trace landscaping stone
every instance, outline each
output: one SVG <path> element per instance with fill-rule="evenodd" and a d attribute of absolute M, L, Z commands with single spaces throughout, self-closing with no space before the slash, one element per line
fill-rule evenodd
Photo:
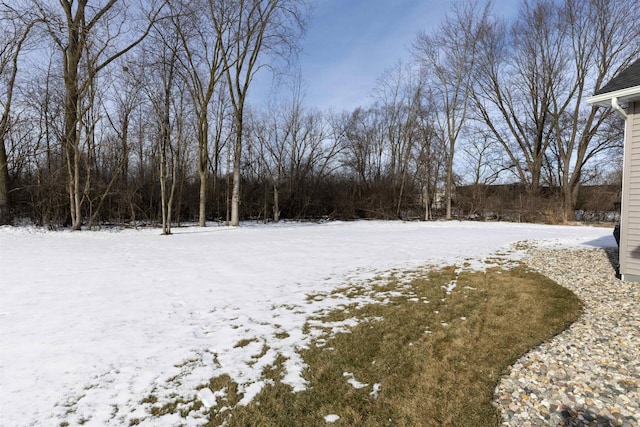
<path fill-rule="evenodd" d="M 584 309 L 580 318 L 564 332 L 537 347 L 516 362 L 499 383 L 495 391 L 494 404 L 501 410 L 504 426 L 616 426 L 625 427 L 640 426 L 640 283 L 624 282 L 615 278 L 615 267 L 610 260 L 617 260 L 617 249 L 567 250 L 530 249 L 525 261 L 528 266 L 574 292 L 583 301 Z"/>

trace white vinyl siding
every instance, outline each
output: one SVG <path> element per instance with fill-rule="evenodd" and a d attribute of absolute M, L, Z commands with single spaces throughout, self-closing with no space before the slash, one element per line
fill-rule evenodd
<path fill-rule="evenodd" d="M 625 131 L 624 183 L 623 187 L 622 226 L 620 253 L 620 275 L 625 276 L 640 276 L 640 102 L 628 103 Z"/>

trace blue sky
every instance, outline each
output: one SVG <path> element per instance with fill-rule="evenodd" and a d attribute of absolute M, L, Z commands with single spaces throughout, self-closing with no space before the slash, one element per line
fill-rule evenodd
<path fill-rule="evenodd" d="M 436 29 L 444 16 L 450 9 L 453 2 L 449 0 L 317 0 L 315 9 L 308 26 L 307 34 L 302 43 L 303 51 L 299 61 L 306 92 L 305 100 L 307 105 L 323 109 L 349 110 L 371 104 L 370 94 L 381 74 L 400 60 L 406 61 L 410 59 L 409 48 L 420 28 L 429 31 Z M 517 9 L 518 0 L 501 0 L 493 3 L 501 14 L 513 14 Z"/>

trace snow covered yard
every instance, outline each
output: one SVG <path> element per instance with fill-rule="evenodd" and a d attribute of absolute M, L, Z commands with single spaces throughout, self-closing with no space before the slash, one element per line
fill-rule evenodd
<path fill-rule="evenodd" d="M 173 236 L 159 236 L 159 230 L 106 232 L 49 232 L 32 228 L 0 227 L 0 424 L 4 426 L 53 425 L 129 425 L 133 419 L 144 425 L 204 424 L 204 409 L 191 412 L 186 420 L 170 414 L 160 419 L 149 417 L 150 402 L 141 402 L 151 394 L 161 403 L 177 395 L 190 400 L 210 378 L 226 374 L 239 384 L 246 404 L 263 388 L 262 370 L 281 355 L 287 358 L 284 382 L 297 390 L 304 389 L 303 364 L 296 350 L 309 344 L 312 337 L 302 333 L 307 318 L 321 311 L 336 307 L 342 301 L 328 296 L 331 291 L 350 283 L 357 283 L 391 269 L 410 269 L 429 264 L 446 265 L 467 263 L 478 266 L 498 252 L 514 258 L 518 255 L 509 244 L 524 240 L 544 241 L 544 245 L 601 247 L 615 245 L 610 229 L 499 223 L 411 223 L 374 221 L 364 222 L 312 224 L 246 225 L 236 229 L 221 227 L 176 229 Z M 217 396 L 200 392 L 200 399 L 209 403 Z"/>

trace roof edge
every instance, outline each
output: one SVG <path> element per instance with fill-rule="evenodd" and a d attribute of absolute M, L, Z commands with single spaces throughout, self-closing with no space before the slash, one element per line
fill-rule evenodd
<path fill-rule="evenodd" d="M 606 107 L 611 107 L 611 99 L 616 98 L 621 102 L 626 102 L 637 99 L 640 99 L 640 85 L 635 86 L 619 90 L 605 93 L 593 96 L 586 99 L 586 103 Z"/>

